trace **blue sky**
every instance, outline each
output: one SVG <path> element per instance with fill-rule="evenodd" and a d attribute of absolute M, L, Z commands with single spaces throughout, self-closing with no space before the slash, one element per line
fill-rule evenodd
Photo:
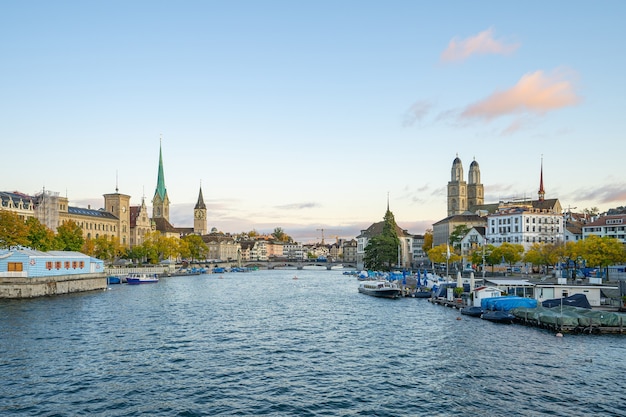
<path fill-rule="evenodd" d="M 201 183 L 208 210 L 208 225 L 225 232 L 271 231 L 278 226 L 301 241 L 319 240 L 320 234 L 350 238 L 383 217 L 388 197 L 399 226 L 419 234 L 446 215 L 446 188 L 453 159 L 459 155 L 466 171 L 474 157 L 480 166 L 487 202 L 537 196 L 542 156 L 546 198 L 559 198 L 564 207 L 605 209 L 626 205 L 625 154 L 626 62 L 626 3 L 620 1 L 590 2 L 569 1 L 510 3 L 506 2 L 330 1 L 301 2 L 285 1 L 92 1 L 4 1 L 0 7 L 0 139 L 5 157 L 0 165 L 0 190 L 39 193 L 43 187 L 68 196 L 72 205 L 102 207 L 102 194 L 118 191 L 132 196 L 131 203 L 140 204 L 143 195 L 150 202 L 156 186 L 159 140 L 161 134 L 166 184 L 172 205 L 171 222 L 176 226 L 192 226 L 192 209 Z"/>

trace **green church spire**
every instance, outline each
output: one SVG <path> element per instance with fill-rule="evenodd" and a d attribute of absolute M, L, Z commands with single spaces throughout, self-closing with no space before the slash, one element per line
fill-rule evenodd
<path fill-rule="evenodd" d="M 162 146 L 160 142 L 159 158 L 158 175 L 157 183 L 156 194 L 158 194 L 162 201 L 165 200 L 166 190 L 164 178 L 164 173 L 162 155 Z"/>

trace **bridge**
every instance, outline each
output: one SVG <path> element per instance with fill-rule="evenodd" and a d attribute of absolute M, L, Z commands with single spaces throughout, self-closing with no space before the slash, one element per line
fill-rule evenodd
<path fill-rule="evenodd" d="M 338 262 L 323 262 L 315 260 L 316 261 L 255 261 L 243 262 L 240 266 L 249 268 L 270 269 L 297 269 L 299 270 L 311 268 L 319 269 L 321 266 L 328 270 L 342 268 L 356 268 L 356 264 L 352 263 Z"/>

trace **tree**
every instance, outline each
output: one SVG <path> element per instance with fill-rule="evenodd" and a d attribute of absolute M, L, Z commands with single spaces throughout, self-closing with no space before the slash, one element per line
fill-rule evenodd
<path fill-rule="evenodd" d="M 424 238 L 424 242 L 422 248 L 425 253 L 428 253 L 429 250 L 432 249 L 433 245 L 433 233 L 432 229 L 428 229 L 425 231 Z"/>
<path fill-rule="evenodd" d="M 189 258 L 193 261 L 194 260 L 205 259 L 208 253 L 208 247 L 199 235 L 192 234 L 184 236 L 181 240 L 181 257 L 185 258 Z M 183 255 L 183 250 L 186 251 Z"/>
<path fill-rule="evenodd" d="M 28 234 L 29 246 L 33 249 L 46 252 L 53 249 L 55 242 L 55 233 L 43 224 L 35 217 L 31 217 L 26 220 L 26 225 L 28 229 Z"/>
<path fill-rule="evenodd" d="M 0 248 L 8 248 L 16 246 L 27 246 L 29 242 L 28 239 L 28 228 L 24 221 L 15 213 L 6 210 L 0 209 Z"/>
<path fill-rule="evenodd" d="M 385 271 L 390 271 L 392 267 L 398 260 L 398 254 L 400 241 L 397 235 L 395 219 L 392 213 L 388 209 L 384 217 L 382 233 L 371 238 L 368 243 L 365 249 L 364 264 L 367 269 Z"/>
<path fill-rule="evenodd" d="M 58 226 L 55 242 L 55 248 L 64 251 L 79 251 L 82 249 L 84 242 L 83 233 L 81 227 L 75 222 L 70 220 Z"/>
<path fill-rule="evenodd" d="M 432 262 L 442 264 L 449 264 L 463 260 L 462 257 L 457 254 L 453 249 L 451 251 L 449 245 L 445 244 L 441 244 L 433 248 L 426 253 L 431 261 Z"/>
<path fill-rule="evenodd" d="M 272 235 L 273 236 L 275 240 L 282 242 L 290 242 L 294 240 L 291 237 L 284 233 L 283 229 L 280 227 L 276 227 L 273 232 Z"/>
<path fill-rule="evenodd" d="M 470 228 L 465 225 L 456 225 L 453 230 L 449 237 L 449 242 L 452 247 L 456 249 L 460 247 L 461 240 L 465 237 L 470 230 Z"/>
<path fill-rule="evenodd" d="M 618 239 L 609 237 L 600 237 L 592 235 L 581 241 L 582 249 L 581 253 L 584 253 L 583 257 L 586 259 L 587 265 L 597 266 L 603 268 L 619 263 L 626 262 L 626 250 L 623 245 Z"/>

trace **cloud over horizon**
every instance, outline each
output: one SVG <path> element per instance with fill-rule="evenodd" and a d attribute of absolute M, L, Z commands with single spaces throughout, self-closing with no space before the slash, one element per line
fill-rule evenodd
<path fill-rule="evenodd" d="M 474 118 L 483 119 L 490 121 L 498 117 L 516 114 L 527 114 L 542 115 L 550 111 L 578 104 L 582 99 L 575 93 L 573 82 L 567 79 L 564 73 L 556 71 L 547 75 L 543 71 L 539 70 L 534 72 L 523 75 L 516 85 L 507 90 L 495 92 L 484 99 L 469 105 L 461 112 L 460 117 L 465 119 Z"/>
<path fill-rule="evenodd" d="M 512 53 L 519 48 L 520 44 L 516 43 L 508 44 L 501 40 L 497 40 L 493 38 L 493 29 L 488 29 L 473 36 L 463 39 L 456 37 L 451 40 L 446 48 L 442 53 L 440 58 L 442 62 L 456 62 L 463 61 L 474 55 L 484 55 L 488 54 L 507 55 Z"/>

